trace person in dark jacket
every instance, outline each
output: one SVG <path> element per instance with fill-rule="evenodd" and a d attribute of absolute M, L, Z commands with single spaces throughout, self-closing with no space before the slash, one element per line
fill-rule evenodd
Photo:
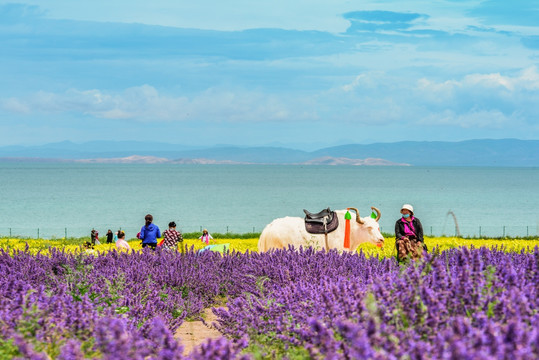
<path fill-rule="evenodd" d="M 396 221 L 395 228 L 397 255 L 397 260 L 401 261 L 405 257 L 409 255 L 413 258 L 421 257 L 423 250 L 428 250 L 424 243 L 423 228 L 419 219 L 414 216 L 414 210 L 412 205 L 408 204 L 404 204 L 401 208 L 401 218 Z"/>
<path fill-rule="evenodd" d="M 107 232 L 107 243 L 112 243 L 113 241 L 113 239 L 114 235 L 110 229 Z"/>
<path fill-rule="evenodd" d="M 161 237 L 161 233 L 159 227 L 153 223 L 153 215 L 149 214 L 145 216 L 145 225 L 141 229 L 139 238 L 142 240 L 142 247 L 150 247 L 155 250 L 157 245 L 157 238 Z"/>

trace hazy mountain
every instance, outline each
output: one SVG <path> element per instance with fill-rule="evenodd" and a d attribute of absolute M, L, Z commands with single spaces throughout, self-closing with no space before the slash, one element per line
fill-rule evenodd
<path fill-rule="evenodd" d="M 316 157 L 329 156 L 345 156 L 349 158 L 380 158 L 399 163 L 406 163 L 418 166 L 515 166 L 535 167 L 539 165 L 539 140 L 519 140 L 513 139 L 487 140 L 473 140 L 458 142 L 409 142 L 383 143 L 367 145 L 348 145 L 326 148 L 311 153 Z"/>
<path fill-rule="evenodd" d="M 301 165 L 337 165 L 370 166 L 409 166 L 409 164 L 403 163 L 396 163 L 383 159 L 375 158 L 357 159 L 353 159 L 342 157 L 337 157 L 326 156 L 314 159 L 301 163 Z"/>
<path fill-rule="evenodd" d="M 172 160 L 165 158 L 156 157 L 152 156 L 144 156 L 134 155 L 126 157 L 118 158 L 106 158 L 86 159 L 82 159 L 68 160 L 68 161 L 80 163 L 90 163 L 135 164 L 162 164 L 166 163 L 171 164 L 224 164 L 234 165 L 245 164 L 250 164 L 248 163 L 244 163 L 227 160 L 218 160 L 198 158 L 196 159 L 178 159 Z"/>
<path fill-rule="evenodd" d="M 0 147 L 0 158 L 25 158 L 48 159 L 79 160 L 84 159 L 88 162 L 114 162 L 113 158 L 120 159 L 124 162 L 163 162 L 188 163 L 218 163 L 301 164 L 333 164 L 337 165 L 406 164 L 417 166 L 512 166 L 539 167 L 539 140 L 500 139 L 502 140 L 473 140 L 458 142 L 412 142 L 380 143 L 367 145 L 361 144 L 353 144 L 328 147 L 313 151 L 305 151 L 282 147 L 256 147 L 220 146 L 208 148 L 199 148 L 174 144 L 143 142 L 128 142 L 94 141 L 81 144 L 65 142 L 34 146 L 16 146 Z M 148 160 L 143 157 L 159 158 L 164 160 Z"/>

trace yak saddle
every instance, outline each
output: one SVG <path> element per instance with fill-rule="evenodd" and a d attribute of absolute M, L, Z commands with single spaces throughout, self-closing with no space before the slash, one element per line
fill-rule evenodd
<path fill-rule="evenodd" d="M 304 209 L 305 217 L 305 227 L 307 232 L 313 234 L 327 234 L 337 229 L 339 225 L 337 214 L 329 208 L 323 210 L 318 213 L 311 213 Z"/>

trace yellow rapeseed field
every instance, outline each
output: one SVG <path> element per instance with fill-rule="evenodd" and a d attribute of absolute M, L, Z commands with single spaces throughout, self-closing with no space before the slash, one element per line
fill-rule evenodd
<path fill-rule="evenodd" d="M 534 239 L 530 240 L 524 239 L 468 239 L 453 237 L 425 237 L 425 243 L 430 253 L 436 246 L 441 251 L 459 247 L 473 247 L 477 248 L 481 247 L 496 248 L 509 252 L 532 251 L 535 246 L 539 246 L 539 239 Z M 396 255 L 395 242 L 395 238 L 386 238 L 384 247 L 381 249 L 372 244 L 361 244 L 357 251 L 362 251 L 369 256 L 391 257 Z"/>
<path fill-rule="evenodd" d="M 425 237 L 425 242 L 430 252 L 436 247 L 441 251 L 462 246 L 471 247 L 487 247 L 491 248 L 495 247 L 500 248 L 506 251 L 518 252 L 523 251 L 532 251 L 535 246 L 539 246 L 539 239 L 467 239 L 452 237 Z M 96 245 L 93 250 L 87 250 L 83 248 L 81 240 L 62 240 L 0 238 L 0 249 L 11 253 L 16 250 L 25 250 L 26 245 L 31 253 L 44 252 L 51 248 L 65 249 L 68 252 L 74 253 L 83 251 L 96 254 L 100 252 L 106 252 L 116 248 L 114 244 L 104 244 Z M 247 252 L 246 251 L 256 252 L 257 248 L 258 238 L 242 239 L 237 238 L 235 239 L 213 239 L 210 244 L 229 244 L 231 251 Z M 369 256 L 390 257 L 395 255 L 395 240 L 392 238 L 386 238 L 386 243 L 383 248 L 379 248 L 372 244 L 363 244 L 357 249 Z M 201 249 L 206 245 L 197 239 L 186 239 L 183 243 L 188 248 Z M 139 240 L 132 240 L 128 242 L 135 251 L 141 250 L 141 244 Z"/>
<path fill-rule="evenodd" d="M 30 252 L 34 253 L 46 251 L 51 248 L 63 249 L 71 253 L 84 251 L 91 253 L 105 252 L 115 249 L 115 244 L 102 244 L 94 246 L 93 251 L 89 251 L 84 248 L 80 239 L 70 240 L 25 239 L 11 238 L 0 238 L 0 249 L 11 252 L 18 250 L 25 250 L 27 245 Z M 213 239 L 210 244 L 229 244 L 231 251 L 247 252 L 247 250 L 252 251 L 257 251 L 258 237 L 251 239 Z M 183 243 L 188 249 L 193 248 L 198 251 L 207 245 L 203 243 L 198 239 L 185 239 Z M 140 240 L 133 239 L 128 241 L 132 249 L 137 251 L 142 249 Z"/>

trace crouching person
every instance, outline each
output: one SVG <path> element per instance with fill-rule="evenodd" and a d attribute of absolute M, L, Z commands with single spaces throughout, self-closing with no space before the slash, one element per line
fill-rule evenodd
<path fill-rule="evenodd" d="M 414 216 L 412 204 L 404 204 L 401 209 L 401 218 L 396 222 L 395 229 L 397 256 L 397 262 L 405 262 L 409 258 L 415 260 L 421 258 L 423 254 L 423 251 L 427 251 L 427 247 L 424 243 L 423 230 L 420 220 Z"/>

